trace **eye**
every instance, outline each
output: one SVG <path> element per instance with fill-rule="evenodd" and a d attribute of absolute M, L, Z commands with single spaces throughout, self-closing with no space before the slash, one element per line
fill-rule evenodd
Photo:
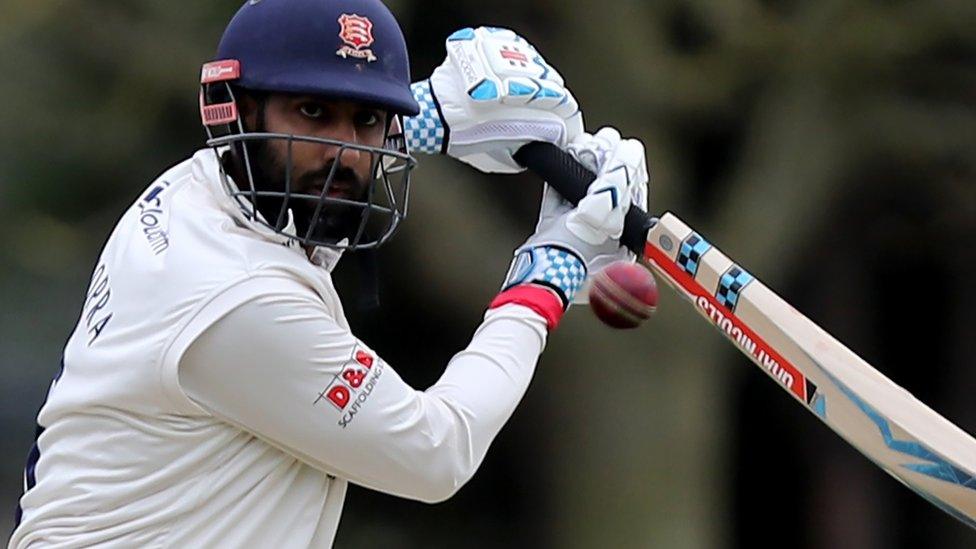
<path fill-rule="evenodd" d="M 359 126 L 372 127 L 379 125 L 381 121 L 379 113 L 372 111 L 362 111 L 356 114 L 356 121 Z"/>
<path fill-rule="evenodd" d="M 319 119 L 323 117 L 325 113 L 322 105 L 315 103 L 303 103 L 300 107 L 300 111 L 302 115 L 308 118 L 313 119 Z"/>

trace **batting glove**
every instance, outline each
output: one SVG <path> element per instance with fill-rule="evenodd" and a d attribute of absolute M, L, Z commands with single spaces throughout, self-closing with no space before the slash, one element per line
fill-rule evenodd
<path fill-rule="evenodd" d="M 447 58 L 433 73 L 430 79 L 411 85 L 421 109 L 420 115 L 406 119 L 404 125 L 408 148 L 413 152 L 448 155 L 487 173 L 517 173 L 525 169 L 511 157 L 521 146 L 534 141 L 548 142 L 564 147 L 584 130 L 578 103 L 566 87 L 560 74 L 548 64 L 533 46 L 511 30 L 487 27 L 467 28 L 454 33 L 446 40 Z"/>
<path fill-rule="evenodd" d="M 501 293 L 493 304 L 516 302 L 529 306 L 546 317 L 552 329 L 572 302 L 585 302 L 585 284 L 588 273 L 595 273 L 612 261 L 635 258 L 619 241 L 628 209 L 634 206 L 646 211 L 648 176 L 643 143 L 635 139 L 622 139 L 618 131 L 612 128 L 603 128 L 594 135 L 582 134 L 568 148 L 571 155 L 597 175 L 583 199 L 575 207 L 547 185 L 545 189 L 536 231 L 516 252 Z M 544 290 L 554 297 L 546 298 Z"/>

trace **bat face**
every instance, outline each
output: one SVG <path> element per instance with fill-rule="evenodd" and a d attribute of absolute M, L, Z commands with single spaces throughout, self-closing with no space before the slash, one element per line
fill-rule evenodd
<path fill-rule="evenodd" d="M 969 526 L 976 529 L 976 440 L 902 389 L 775 294 L 671 213 L 665 213 L 648 234 L 643 261 L 681 294 L 728 339 L 793 397 L 872 461 L 913 490 Z"/>

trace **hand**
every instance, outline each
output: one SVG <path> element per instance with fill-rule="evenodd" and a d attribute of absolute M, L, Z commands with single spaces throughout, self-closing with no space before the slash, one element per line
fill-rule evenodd
<path fill-rule="evenodd" d="M 479 27 L 459 30 L 446 39 L 448 56 L 428 80 L 413 84 L 414 95 L 421 107 L 420 115 L 405 119 L 405 134 L 410 151 L 432 154 L 447 154 L 487 173 L 515 173 L 525 170 L 511 156 L 525 143 L 536 141 L 548 142 L 564 147 L 583 131 L 582 114 L 574 97 L 564 86 L 563 78 L 547 63 L 533 46 L 514 32 L 506 29 Z"/>
<path fill-rule="evenodd" d="M 516 284 L 521 280 L 540 279 L 562 290 L 566 302 L 586 302 L 585 282 L 587 273 L 595 273 L 608 264 L 621 259 L 635 260 L 635 256 L 618 242 L 623 230 L 625 216 L 631 206 L 647 211 L 648 174 L 643 143 L 635 139 L 622 139 L 618 131 L 612 128 L 603 128 L 594 135 L 586 134 L 579 135 L 568 147 L 569 154 L 598 176 L 588 188 L 587 194 L 575 207 L 547 185 L 544 191 L 536 232 L 517 252 L 507 285 Z M 546 277 L 545 257 L 555 257 L 553 250 L 566 250 L 583 268 L 581 277 Z M 563 256 L 560 260 L 565 264 L 568 260 Z M 573 283 L 566 283 L 571 278 Z"/>

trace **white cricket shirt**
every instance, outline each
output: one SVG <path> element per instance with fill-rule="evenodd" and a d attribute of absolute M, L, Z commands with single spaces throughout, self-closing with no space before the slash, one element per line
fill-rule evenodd
<path fill-rule="evenodd" d="M 209 148 L 164 173 L 139 198 L 117 224 L 97 263 L 79 321 L 64 351 L 64 367 L 37 418 L 42 431 L 26 468 L 21 520 L 8 547 L 329 547 L 335 537 L 347 482 L 430 503 L 446 499 L 474 474 L 492 441 L 525 392 L 545 342 L 547 325 L 541 316 L 517 304 L 490 310 L 467 348 L 453 358 L 438 383 L 425 391 L 416 391 L 404 383 L 393 368 L 351 334 L 329 274 L 339 254 L 321 248 L 309 257 L 281 236 L 248 221 L 221 187 L 217 157 Z"/>

